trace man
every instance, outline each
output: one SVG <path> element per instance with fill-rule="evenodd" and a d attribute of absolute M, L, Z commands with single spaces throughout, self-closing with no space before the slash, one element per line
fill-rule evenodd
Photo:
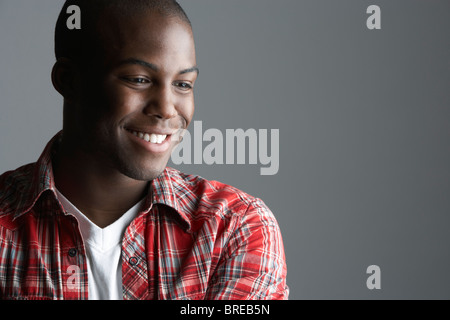
<path fill-rule="evenodd" d="M 172 151 L 191 121 L 194 113 L 193 89 L 198 74 L 192 30 L 188 17 L 174 0 L 69 0 L 65 4 L 58 19 L 55 36 L 56 61 L 52 74 L 53 87 L 64 97 L 63 130 L 49 142 L 38 161 L 3 174 L 0 178 L 0 298 L 5 299 L 287 299 L 286 266 L 280 230 L 273 215 L 263 202 L 227 185 L 182 173 L 166 166 Z M 72 4 L 81 9 L 81 29 L 72 29 L 66 26 Z"/>

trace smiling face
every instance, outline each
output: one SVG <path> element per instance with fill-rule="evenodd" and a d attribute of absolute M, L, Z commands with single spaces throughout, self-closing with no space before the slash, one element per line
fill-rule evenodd
<path fill-rule="evenodd" d="M 154 12 L 138 13 L 131 18 L 112 13 L 105 13 L 98 24 L 98 48 L 81 70 L 76 98 L 66 104 L 64 112 L 64 132 L 63 141 L 87 155 L 91 159 L 105 166 L 110 167 L 135 180 L 151 180 L 158 176 L 164 169 L 174 148 L 179 142 L 180 134 L 191 122 L 194 111 L 194 102 L 193 87 L 198 74 L 196 66 L 195 49 L 192 31 L 188 24 L 175 17 L 162 16 Z"/>

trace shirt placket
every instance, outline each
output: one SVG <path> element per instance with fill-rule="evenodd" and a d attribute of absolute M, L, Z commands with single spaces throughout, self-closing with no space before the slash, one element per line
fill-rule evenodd
<path fill-rule="evenodd" d="M 146 252 L 146 246 L 144 236 L 145 217 L 141 216 L 134 220 L 126 230 L 122 243 L 122 277 L 123 299 L 126 300 L 149 300 L 153 298 L 149 285 L 149 281 L 148 258 Z"/>
<path fill-rule="evenodd" d="M 80 230 L 79 229 L 77 220 L 72 216 L 65 216 L 61 218 L 61 235 L 62 239 L 61 254 L 62 267 L 60 272 L 63 274 L 61 274 L 63 293 L 64 300 L 88 300 L 88 283 L 87 262 L 86 253 Z"/>

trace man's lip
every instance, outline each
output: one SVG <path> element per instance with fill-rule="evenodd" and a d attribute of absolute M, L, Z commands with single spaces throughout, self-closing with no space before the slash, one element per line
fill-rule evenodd
<path fill-rule="evenodd" d="M 162 155 L 160 154 L 165 154 L 170 148 L 172 144 L 170 139 L 172 139 L 170 135 L 167 135 L 164 140 L 158 143 L 154 143 L 150 141 L 143 139 L 137 135 L 136 134 L 136 130 L 134 130 L 135 132 L 134 133 L 128 129 L 126 129 L 127 132 L 131 139 L 146 150 L 156 155 L 157 154 Z M 145 131 L 141 131 L 139 132 L 143 132 Z"/>

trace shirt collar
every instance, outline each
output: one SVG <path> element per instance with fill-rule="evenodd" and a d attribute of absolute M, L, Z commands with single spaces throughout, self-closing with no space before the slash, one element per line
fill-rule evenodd
<path fill-rule="evenodd" d="M 186 182 L 180 175 L 179 171 L 169 167 L 166 167 L 161 175 L 151 182 L 152 204 L 160 204 L 165 205 L 171 208 L 176 212 L 183 223 L 182 227 L 189 231 L 191 227 L 191 219 L 188 218 L 192 216 L 192 211 L 190 207 L 181 204 L 185 202 L 179 200 L 181 195 L 185 196 L 191 190 L 185 186 Z"/>
<path fill-rule="evenodd" d="M 21 193 L 14 215 L 13 220 L 31 210 L 43 193 L 49 190 L 53 192 L 55 199 L 57 199 L 52 164 L 52 156 L 55 154 L 62 137 L 62 131 L 60 131 L 49 141 L 33 169 L 32 179 L 30 184 L 24 183 L 24 189 Z M 179 197 L 183 189 L 188 190 L 186 183 L 177 170 L 166 167 L 160 176 L 151 181 L 148 196 L 144 208 L 148 212 L 154 204 L 161 204 L 170 207 L 176 212 L 182 223 L 182 227 L 189 231 L 191 226 L 190 220 L 191 210 L 189 207 L 179 205 Z"/>
<path fill-rule="evenodd" d="M 54 192 L 54 182 L 52 164 L 52 156 L 56 147 L 62 136 L 62 131 L 61 131 L 53 137 L 47 144 L 37 162 L 33 167 L 31 174 L 31 183 L 28 181 L 22 181 L 21 191 L 17 203 L 17 205 L 14 211 L 13 219 L 15 219 L 30 211 L 37 201 L 45 191 L 50 190 Z"/>

